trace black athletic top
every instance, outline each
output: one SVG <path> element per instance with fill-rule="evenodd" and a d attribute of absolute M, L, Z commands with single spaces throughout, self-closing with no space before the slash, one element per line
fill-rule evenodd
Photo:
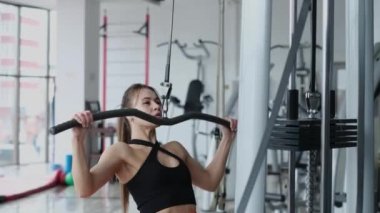
<path fill-rule="evenodd" d="M 148 156 L 136 174 L 127 184 L 128 189 L 136 202 L 138 210 L 143 213 L 154 213 L 163 209 L 177 205 L 192 204 L 196 204 L 194 193 L 192 186 L 191 176 L 189 171 L 182 159 L 168 151 L 160 147 L 160 145 L 157 141 L 155 144 L 143 140 L 133 139 L 128 144 L 138 144 L 152 147 L 152 148 Z M 167 167 L 163 165 L 158 161 L 157 156 L 158 151 L 161 151 L 170 156 L 173 157 L 179 161 L 179 165 L 175 167 Z"/>

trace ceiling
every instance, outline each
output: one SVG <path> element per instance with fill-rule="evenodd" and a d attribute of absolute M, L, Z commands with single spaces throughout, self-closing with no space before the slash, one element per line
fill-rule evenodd
<path fill-rule="evenodd" d="M 0 0 L 0 2 L 4 2 L 13 4 L 29 6 L 39 7 L 44 8 L 51 9 L 55 9 L 57 0 Z"/>

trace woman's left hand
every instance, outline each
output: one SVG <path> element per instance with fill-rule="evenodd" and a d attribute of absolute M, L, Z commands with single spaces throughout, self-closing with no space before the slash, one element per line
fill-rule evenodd
<path fill-rule="evenodd" d="M 235 119 L 229 117 L 225 119 L 230 122 L 230 128 L 224 127 L 226 126 L 221 126 L 220 128 L 222 132 L 222 139 L 227 139 L 228 141 L 232 141 L 234 138 L 236 134 L 237 130 L 238 121 Z"/>

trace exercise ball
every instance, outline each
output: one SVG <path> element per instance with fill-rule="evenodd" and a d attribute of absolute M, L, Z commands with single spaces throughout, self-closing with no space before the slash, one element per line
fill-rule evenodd
<path fill-rule="evenodd" d="M 67 173 L 65 177 L 65 181 L 66 185 L 69 185 L 70 186 L 74 184 L 73 177 L 72 178 L 72 173 L 70 172 L 68 173 Z"/>

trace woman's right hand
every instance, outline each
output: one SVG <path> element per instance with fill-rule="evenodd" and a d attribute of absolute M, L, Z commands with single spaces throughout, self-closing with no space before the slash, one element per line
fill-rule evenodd
<path fill-rule="evenodd" d="M 74 114 L 74 118 L 77 122 L 81 124 L 81 126 L 79 126 L 72 128 L 73 132 L 73 136 L 79 140 L 84 140 L 85 136 L 86 137 L 88 130 L 92 125 L 93 119 L 92 113 L 88 110 L 86 111 L 79 112 Z"/>

